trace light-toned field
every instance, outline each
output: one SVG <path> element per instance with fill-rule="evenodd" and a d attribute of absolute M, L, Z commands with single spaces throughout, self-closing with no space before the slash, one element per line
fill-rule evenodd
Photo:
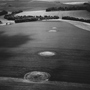
<path fill-rule="evenodd" d="M 55 15 L 60 17 L 61 19 L 63 15 L 64 16 L 68 16 L 75 17 L 79 18 L 90 19 L 90 12 L 84 10 L 70 11 L 57 11 L 51 12 L 47 12 L 44 10 L 40 10 L 36 11 L 25 11 L 16 15 L 21 16 L 27 15 L 26 16 L 30 15 L 35 16 L 41 15 L 42 16 L 46 15 L 55 16 Z"/>
<path fill-rule="evenodd" d="M 69 16 L 73 17 L 86 19 L 90 19 L 90 12 L 82 10 L 77 10 L 79 11 L 67 11 L 61 15 L 65 16 Z"/>
<path fill-rule="evenodd" d="M 15 16 L 22 16 L 26 15 L 26 16 L 30 15 L 35 16 L 41 16 L 39 15 L 43 16 L 47 15 L 54 16 L 56 15 L 60 17 L 61 19 L 63 15 L 64 16 L 69 16 L 73 17 L 86 19 L 90 19 L 90 13 L 89 12 L 84 10 L 72 11 L 59 11 L 51 12 L 47 12 L 44 10 L 40 10 L 38 11 L 26 11 L 18 14 Z M 74 25 L 78 27 L 83 29 L 88 30 L 90 31 L 90 24 L 85 23 L 83 22 L 73 21 L 67 20 L 63 20 Z M 51 20 L 54 21 L 56 20 Z M 56 21 L 58 21 L 57 19 Z"/>
<path fill-rule="evenodd" d="M 67 3 L 63 3 L 66 4 L 74 5 L 77 4 L 84 4 L 86 2 L 65 2 Z"/>
<path fill-rule="evenodd" d="M 47 22 L 48 21 L 56 22 L 54 21 L 61 21 L 69 23 L 75 26 L 84 30 L 90 31 L 90 24 L 88 23 L 77 21 L 70 20 L 58 19 L 54 19 L 50 20 L 42 20 Z"/>

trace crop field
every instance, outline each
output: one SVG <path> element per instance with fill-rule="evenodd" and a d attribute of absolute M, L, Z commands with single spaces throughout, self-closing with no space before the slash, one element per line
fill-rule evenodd
<path fill-rule="evenodd" d="M 84 10 L 70 11 L 56 11 L 52 12 L 54 11 L 50 12 L 46 12 L 45 10 L 40 10 L 36 11 L 25 11 L 16 15 L 17 17 L 17 15 L 20 16 L 25 16 L 23 15 L 29 16 L 27 15 L 36 16 L 41 16 L 39 15 L 43 16 L 47 15 L 48 16 L 55 16 L 55 15 L 60 17 L 61 19 L 63 15 L 64 16 L 68 16 L 80 18 L 86 19 L 90 19 L 90 13 L 89 12 Z"/>
<path fill-rule="evenodd" d="M 89 25 L 79 22 L 69 21 L 67 22 L 63 20 L 59 21 L 51 21 L 47 21 L 43 20 L 45 21 L 40 21 L 21 23 L 14 23 L 10 25 L 0 25 L 0 90 L 90 90 L 90 29 L 89 31 L 90 25 L 88 24 Z M 78 17 L 81 18 L 90 19 L 90 13 L 86 11 L 63 11 L 57 12 L 59 11 L 53 12 L 45 12 L 46 7 L 59 6 L 60 4 L 61 3 L 53 2 L 40 1 L 32 0 L 34 1 L 27 0 L 23 0 L 21 4 L 21 0 L 15 0 L 19 2 L 18 3 L 14 1 L 6 1 L 8 2 L 0 1 L 0 9 L 4 9 L 9 11 L 20 10 L 26 10 L 23 12 L 16 15 L 21 15 L 50 15 L 52 16 L 55 15 L 59 15 L 59 17 L 61 17 L 65 15 Z M 51 75 L 48 82 L 40 83 L 36 82 L 32 83 L 28 81 L 25 81 L 24 76 L 28 73 L 34 71 L 36 71 L 45 72 Z M 7 20 L 6 22 L 2 15 L 0 18 L 4 23 L 9 21 Z"/>
<path fill-rule="evenodd" d="M 33 1 L 27 0 L 29 1 L 12 1 L 6 2 L 2 1 L 2 3 L 0 0 L 0 10 L 4 9 L 9 11 L 22 10 L 42 10 L 47 8 L 48 7 L 58 6 L 61 4 L 59 3 L 52 2 L 40 1 Z"/>
<path fill-rule="evenodd" d="M 89 78 L 90 80 L 90 71 L 89 73 L 90 67 L 90 32 L 76 27 L 68 23 L 64 22 L 32 22 L 30 23 L 24 23 L 7 26 L 1 26 L 0 29 L 0 76 L 8 77 L 23 78 L 24 74 L 31 71 L 42 71 L 50 73 L 51 76 L 50 81 L 56 81 L 60 82 L 61 81 L 79 83 L 83 83 L 90 84 Z M 57 54 L 54 56 L 49 57 L 41 56 L 38 53 L 44 51 L 49 51 L 54 52 Z M 56 26 L 56 32 L 49 32 L 49 30 L 52 30 L 54 26 L 55 28 Z"/>

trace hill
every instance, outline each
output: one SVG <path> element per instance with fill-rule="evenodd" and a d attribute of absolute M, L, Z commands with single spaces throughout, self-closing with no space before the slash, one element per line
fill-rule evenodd
<path fill-rule="evenodd" d="M 21 1 L 23 2 L 19 1 L 17 2 L 12 1 L 8 2 L 0 2 L 1 3 L 5 3 L 0 5 L 0 9 L 2 10 L 2 9 L 11 11 L 16 10 L 33 10 L 31 9 L 36 10 L 41 9 L 45 9 L 49 7 L 55 6 L 59 6 L 60 4 L 54 2 L 40 1 Z"/>

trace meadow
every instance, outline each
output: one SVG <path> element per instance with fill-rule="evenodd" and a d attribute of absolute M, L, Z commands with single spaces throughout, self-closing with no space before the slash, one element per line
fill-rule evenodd
<path fill-rule="evenodd" d="M 73 22 L 69 21 L 70 23 L 60 20 L 62 21 L 57 20 L 59 21 L 41 21 L 22 23 L 14 24 L 10 25 L 6 25 L 0 26 L 0 90 L 90 90 L 90 30 L 86 30 L 85 28 L 79 28 L 72 24 Z M 27 2 L 20 3 L 20 2 L 13 3 L 13 8 L 12 6 L 7 6 L 13 2 L 9 2 L 4 9 L 11 11 L 21 9 L 25 11 L 17 15 L 58 15 L 61 17 L 64 15 L 76 16 L 77 17 L 90 18 L 90 13 L 86 11 L 76 11 L 48 12 L 48 13 L 44 11 L 45 8 L 51 6 L 56 5 L 56 3 L 50 2 L 40 2 L 34 1 L 36 2 L 31 2 L 27 4 Z M 51 76 L 48 83 L 32 83 L 22 82 L 23 79 L 25 74 L 34 71 L 41 71 L 49 73 Z M 55 55 L 50 57 L 51 56 L 40 56 L 39 53 L 44 51 L 48 51 L 55 52 Z M 79 25 L 82 23 L 76 22 L 75 23 Z M 84 25 L 85 27 L 89 27 L 90 28 L 88 25 Z M 55 30 L 55 33 L 50 31 Z M 33 10 L 40 10 L 38 11 L 31 11 Z M 58 2 L 57 5 L 61 5 Z M 2 16 L 1 18 L 0 16 L 1 20 L 3 20 Z M 10 79 L 13 78 L 15 79 Z"/>
<path fill-rule="evenodd" d="M 90 73 L 88 72 L 90 67 L 89 63 L 90 55 L 90 41 L 89 43 L 90 36 L 90 32 L 76 27 L 68 23 L 61 21 L 63 22 L 59 22 L 55 21 L 57 22 L 38 22 L 24 23 L 7 26 L 0 26 L 0 50 L 0 76 L 9 77 L 14 77 L 23 78 L 24 74 L 31 71 L 44 71 L 50 73 L 51 76 L 50 81 L 63 81 L 67 82 L 86 83 L 90 83 L 89 79 L 90 77 Z M 38 55 L 39 51 L 40 53 L 42 51 L 49 51 L 56 52 L 56 55 L 51 57 L 43 57 Z M 53 29 L 53 27 L 54 27 L 58 28 L 55 30 L 58 32 L 50 32 L 48 31 Z"/>

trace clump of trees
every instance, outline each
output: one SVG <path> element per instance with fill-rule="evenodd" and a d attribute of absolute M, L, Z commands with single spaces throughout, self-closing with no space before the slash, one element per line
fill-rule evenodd
<path fill-rule="evenodd" d="M 0 16 L 4 15 L 11 16 L 15 15 L 15 14 L 23 12 L 22 10 L 12 12 L 11 14 L 8 14 L 8 11 L 3 10 L 0 12 Z"/>
<path fill-rule="evenodd" d="M 17 14 L 22 12 L 24 11 L 20 10 L 18 11 L 14 11 L 10 14 Z"/>
<path fill-rule="evenodd" d="M 59 16 L 46 16 L 48 15 L 42 16 L 30 16 L 32 15 L 26 16 L 27 15 L 21 16 L 16 16 L 15 14 L 22 12 L 24 11 L 21 10 L 19 11 L 15 11 L 10 14 L 5 15 L 4 18 L 8 20 L 13 20 L 17 23 L 23 22 L 27 22 L 36 21 L 48 19 L 59 19 Z"/>
<path fill-rule="evenodd" d="M 10 20 L 14 20 L 14 18 L 15 18 L 13 14 L 8 14 L 4 16 L 5 19 Z"/>
<path fill-rule="evenodd" d="M 68 5 L 57 7 L 51 7 L 46 9 L 47 12 L 52 11 L 62 11 L 75 10 L 85 10 L 90 11 L 90 3 L 85 3 L 81 5 Z"/>
<path fill-rule="evenodd" d="M 79 21 L 84 22 L 90 23 L 90 19 L 86 19 L 73 17 L 67 16 L 63 16 L 62 19 L 69 20 Z"/>
<path fill-rule="evenodd" d="M 7 14 L 9 15 L 5 15 L 4 18 L 8 20 L 13 20 L 17 23 L 24 22 L 36 21 L 48 19 L 59 19 L 59 16 L 46 16 L 48 15 L 42 16 L 16 16 L 12 14 Z"/>
<path fill-rule="evenodd" d="M 8 14 L 8 12 L 4 10 L 0 12 L 0 16 Z"/>
<path fill-rule="evenodd" d="M 25 22 L 38 21 L 48 19 L 59 19 L 59 17 L 57 16 L 17 16 L 15 19 L 15 21 L 16 23 Z"/>
<path fill-rule="evenodd" d="M 84 3 L 85 6 L 86 4 L 86 10 L 90 12 L 90 3 Z"/>
<path fill-rule="evenodd" d="M 0 21 L 0 24 L 2 24 L 2 21 Z"/>
<path fill-rule="evenodd" d="M 24 11 L 20 10 L 18 11 L 14 11 L 10 14 L 5 15 L 4 18 L 10 20 L 15 20 L 15 18 L 18 18 L 14 16 L 17 14 L 22 12 Z"/>
<path fill-rule="evenodd" d="M 38 19 L 34 17 L 24 17 L 20 16 L 22 17 L 18 16 L 20 17 L 16 17 L 14 21 L 15 21 L 15 23 L 28 22 L 34 21 L 38 21 Z"/>

